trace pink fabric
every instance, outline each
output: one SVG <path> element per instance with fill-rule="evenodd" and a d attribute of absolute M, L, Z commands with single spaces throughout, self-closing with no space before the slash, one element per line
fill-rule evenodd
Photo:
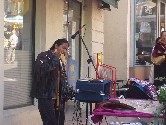
<path fill-rule="evenodd" d="M 142 117 L 151 118 L 155 116 L 153 114 L 140 112 L 134 111 L 130 111 L 116 110 L 105 108 L 101 108 L 99 109 L 94 109 L 93 114 L 95 115 L 91 117 L 93 118 L 91 118 L 94 123 L 97 123 L 102 121 L 103 115 L 107 116 L 111 116 L 126 117 Z"/>

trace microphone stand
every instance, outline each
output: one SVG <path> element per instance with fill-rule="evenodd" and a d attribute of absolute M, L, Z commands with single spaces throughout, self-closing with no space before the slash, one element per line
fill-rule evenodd
<path fill-rule="evenodd" d="M 81 37 L 81 42 L 82 42 L 85 48 L 88 55 L 89 59 L 87 59 L 88 67 L 88 79 L 90 76 L 90 64 L 91 62 L 93 66 L 97 75 L 98 75 L 97 69 L 96 68 L 92 59 L 92 55 L 91 57 L 88 49 L 80 33 L 79 32 L 80 39 Z M 87 125 L 88 117 L 88 102 L 86 102 L 86 125 Z M 90 115 L 92 115 L 92 103 L 90 102 L 89 101 L 90 105 Z"/>
<path fill-rule="evenodd" d="M 88 79 L 90 77 L 89 70 L 90 72 L 90 67 L 89 69 L 90 64 L 91 62 L 95 70 L 96 74 L 98 74 L 97 70 L 92 59 L 92 55 L 91 57 L 88 49 L 81 35 L 80 36 L 81 40 L 87 52 L 89 59 L 87 60 L 88 66 Z"/>

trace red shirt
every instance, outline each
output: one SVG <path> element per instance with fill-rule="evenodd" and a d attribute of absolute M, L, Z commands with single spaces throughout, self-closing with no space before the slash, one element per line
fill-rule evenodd
<path fill-rule="evenodd" d="M 155 57 L 161 56 L 166 54 L 163 53 L 166 52 L 166 45 L 160 42 L 158 42 L 153 48 L 152 52 L 152 56 Z"/>

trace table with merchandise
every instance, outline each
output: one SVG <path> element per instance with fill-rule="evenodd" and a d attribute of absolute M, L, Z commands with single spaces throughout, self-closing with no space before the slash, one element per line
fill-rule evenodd
<path fill-rule="evenodd" d="M 109 101 L 105 101 L 102 106 L 100 106 L 96 107 L 93 111 L 93 114 L 88 117 L 89 122 L 93 125 L 97 124 L 110 125 L 162 125 L 164 121 L 163 120 L 163 115 L 162 110 L 163 112 L 163 106 L 157 101 L 152 100 L 136 99 L 124 99 L 126 98 L 121 99 L 117 98 L 119 99 L 110 99 Z"/>

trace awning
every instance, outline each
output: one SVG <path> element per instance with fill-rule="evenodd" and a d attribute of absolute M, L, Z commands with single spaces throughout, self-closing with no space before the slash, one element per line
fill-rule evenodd
<path fill-rule="evenodd" d="M 120 0 L 101 0 L 104 2 L 108 4 L 114 6 L 112 7 L 118 8 L 118 1 Z"/>

